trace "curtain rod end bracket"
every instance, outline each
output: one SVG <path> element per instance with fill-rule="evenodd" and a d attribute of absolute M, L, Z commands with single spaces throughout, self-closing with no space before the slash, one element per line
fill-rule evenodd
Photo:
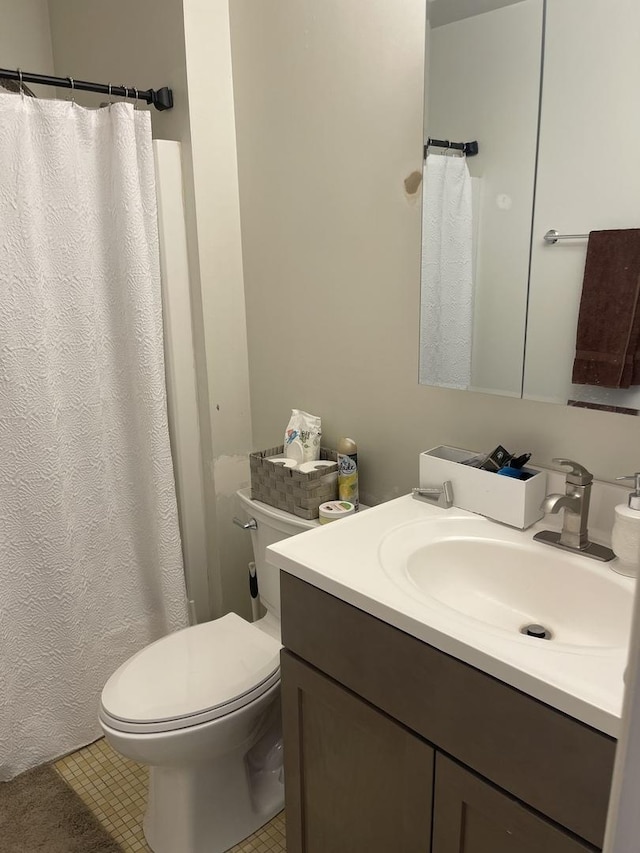
<path fill-rule="evenodd" d="M 168 110 L 173 108 L 173 95 L 172 90 L 168 87 L 164 87 L 158 90 L 151 90 L 152 100 L 154 107 L 160 111 Z"/>

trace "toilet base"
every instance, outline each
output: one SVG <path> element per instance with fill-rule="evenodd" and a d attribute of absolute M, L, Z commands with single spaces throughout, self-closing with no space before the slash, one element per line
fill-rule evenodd
<path fill-rule="evenodd" d="M 114 749 L 130 759 L 148 765 L 150 773 L 147 810 L 143 825 L 146 839 L 154 853 L 222 853 L 249 836 L 284 808 L 284 786 L 279 681 L 250 704 L 227 715 L 195 726 L 168 732 L 138 734 L 116 730 L 101 717 L 101 724 L 108 741 Z"/>
<path fill-rule="evenodd" d="M 144 820 L 144 834 L 149 845 L 155 853 L 223 853 L 250 835 L 266 823 L 283 808 L 284 790 L 281 770 L 267 770 L 253 771 L 246 760 L 233 754 L 218 762 L 214 772 L 205 765 L 186 767 L 150 767 L 148 805 Z"/>

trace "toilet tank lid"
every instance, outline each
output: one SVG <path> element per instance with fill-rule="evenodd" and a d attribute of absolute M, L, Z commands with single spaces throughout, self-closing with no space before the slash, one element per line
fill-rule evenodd
<path fill-rule="evenodd" d="M 233 702 L 246 694 L 250 694 L 278 670 L 280 643 L 235 614 L 231 613 L 221 618 L 173 633 L 151 644 L 126 661 L 109 679 L 102 692 L 102 707 L 110 717 L 138 724 L 163 722 L 198 715 Z"/>

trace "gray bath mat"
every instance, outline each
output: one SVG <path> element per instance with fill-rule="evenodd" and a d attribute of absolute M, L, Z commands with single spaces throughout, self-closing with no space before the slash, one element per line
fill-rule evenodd
<path fill-rule="evenodd" d="M 64 781 L 51 766 L 46 765 L 22 774 L 10 782 L 0 784 L 0 850 L 4 853 L 122 853 L 122 849 L 103 828 L 97 819 L 76 794 Z"/>

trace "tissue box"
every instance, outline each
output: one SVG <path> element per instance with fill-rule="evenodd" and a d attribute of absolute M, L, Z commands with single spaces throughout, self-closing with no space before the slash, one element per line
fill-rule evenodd
<path fill-rule="evenodd" d="M 320 504 L 338 498 L 337 477 L 337 452 L 324 448 L 320 448 L 320 459 L 336 463 L 308 473 L 302 472 L 294 468 L 286 468 L 271 461 L 267 458 L 284 454 L 284 445 L 266 450 L 252 453 L 249 455 L 252 499 L 260 501 L 308 520 L 318 518 Z"/>
<path fill-rule="evenodd" d="M 525 467 L 521 469 L 534 475 L 527 480 L 518 480 L 462 464 L 466 460 L 478 455 L 472 451 L 446 446 L 438 446 L 420 454 L 419 471 L 419 483 L 421 487 L 440 485 L 448 480 L 452 483 L 455 506 L 521 529 L 527 528 L 544 516 L 541 505 L 546 495 L 546 473 Z"/>

